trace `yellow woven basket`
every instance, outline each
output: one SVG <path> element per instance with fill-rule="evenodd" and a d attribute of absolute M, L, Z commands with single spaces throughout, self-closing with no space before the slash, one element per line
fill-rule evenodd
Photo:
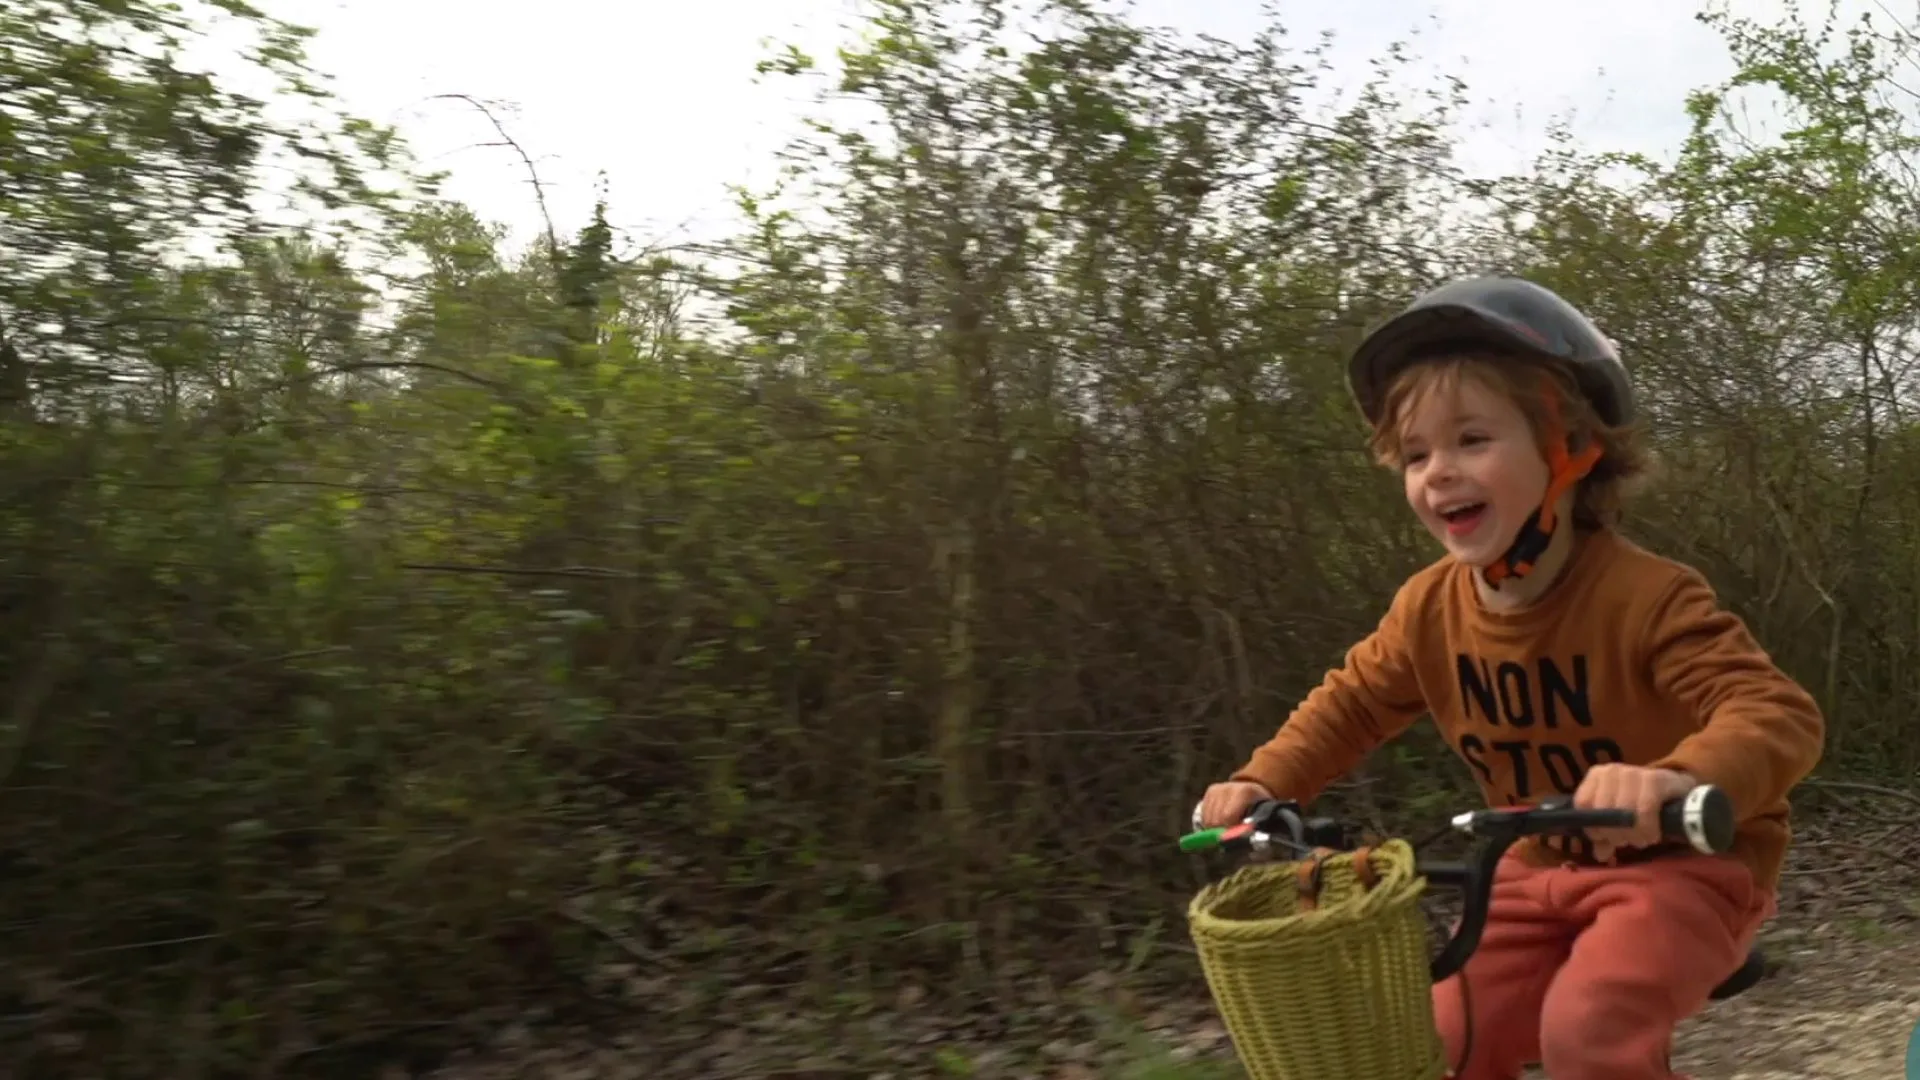
<path fill-rule="evenodd" d="M 1250 864 L 1198 893 L 1189 906 L 1188 924 L 1215 1002 L 1250 1080 L 1435 1080 L 1445 1074 L 1444 1050 L 1434 1027 L 1426 923 L 1418 903 L 1426 882 L 1417 874 L 1411 845 L 1391 839 L 1376 847 L 1293 862 Z M 1356 857 L 1366 860 L 1356 874 Z"/>

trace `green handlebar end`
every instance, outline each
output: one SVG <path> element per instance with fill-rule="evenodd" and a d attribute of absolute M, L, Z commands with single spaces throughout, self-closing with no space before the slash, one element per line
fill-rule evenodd
<path fill-rule="evenodd" d="M 1218 845 L 1225 829 L 1216 827 L 1187 834 L 1180 838 L 1179 847 L 1182 852 L 1190 852 L 1204 850 Z"/>

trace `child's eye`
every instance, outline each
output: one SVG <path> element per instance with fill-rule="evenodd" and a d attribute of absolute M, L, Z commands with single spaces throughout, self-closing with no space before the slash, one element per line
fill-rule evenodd
<path fill-rule="evenodd" d="M 1468 433 L 1461 436 L 1460 443 L 1465 446 L 1471 446 L 1487 441 L 1487 437 L 1479 433 Z"/>
<path fill-rule="evenodd" d="M 1423 451 L 1415 451 L 1403 454 L 1403 465 L 1410 466 L 1416 464 L 1425 459 L 1426 455 Z"/>

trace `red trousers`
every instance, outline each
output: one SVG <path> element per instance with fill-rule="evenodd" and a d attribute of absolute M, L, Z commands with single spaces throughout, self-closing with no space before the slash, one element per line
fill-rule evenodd
<path fill-rule="evenodd" d="M 1748 868 L 1731 858 L 1685 853 L 1622 866 L 1538 868 L 1508 856 L 1499 867 L 1484 936 L 1463 971 L 1434 986 L 1434 1017 L 1459 1080 L 1517 1080 L 1526 1065 L 1539 1063 L 1551 1080 L 1680 1080 L 1668 1064 L 1675 1025 L 1707 1004 L 1710 991 L 1742 963 L 1761 924 L 1775 912 L 1775 896 L 1757 886 Z M 1471 1007 L 1471 1060 L 1461 1063 Z"/>

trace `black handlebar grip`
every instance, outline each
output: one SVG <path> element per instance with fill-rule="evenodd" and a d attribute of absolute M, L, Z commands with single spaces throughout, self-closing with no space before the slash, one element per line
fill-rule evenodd
<path fill-rule="evenodd" d="M 1730 799 L 1722 790 L 1711 785 L 1701 784 L 1687 793 L 1664 804 L 1661 809 L 1661 831 L 1667 839 L 1684 840 L 1697 851 L 1706 854 L 1723 854 L 1732 847 L 1736 823 Z"/>

